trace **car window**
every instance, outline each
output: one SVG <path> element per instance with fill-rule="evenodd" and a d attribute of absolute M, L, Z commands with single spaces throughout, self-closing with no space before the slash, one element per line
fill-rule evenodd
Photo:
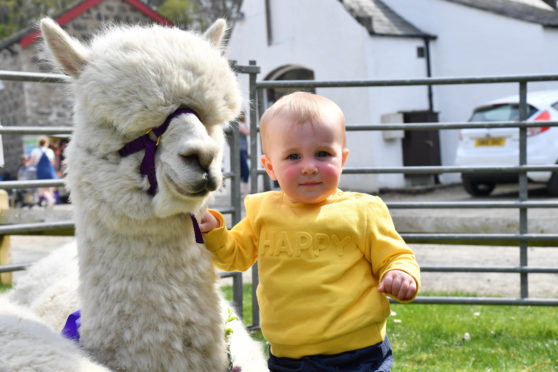
<path fill-rule="evenodd" d="M 558 110 L 558 102 L 556 102 L 551 105 L 555 110 Z"/>
<path fill-rule="evenodd" d="M 487 106 L 478 108 L 474 111 L 470 121 L 474 122 L 495 121 L 517 121 L 519 118 L 519 104 L 502 104 L 500 105 Z M 538 110 L 532 106 L 528 106 L 528 112 L 527 117 L 532 116 Z"/>

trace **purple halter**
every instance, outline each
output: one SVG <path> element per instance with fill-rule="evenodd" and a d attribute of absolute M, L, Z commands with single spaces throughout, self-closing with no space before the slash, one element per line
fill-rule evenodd
<path fill-rule="evenodd" d="M 182 114 L 193 114 L 201 121 L 198 114 L 193 110 L 186 108 L 179 108 L 168 116 L 162 125 L 158 127 L 150 129 L 143 135 L 133 140 L 120 149 L 119 152 L 120 156 L 125 157 L 129 155 L 145 149 L 145 153 L 140 168 L 140 174 L 148 177 L 150 185 L 148 192 L 151 195 L 155 195 L 157 188 L 157 182 L 155 172 L 155 152 L 160 142 L 160 138 L 166 130 L 173 119 Z M 150 136 L 152 132 L 155 136 Z"/>
<path fill-rule="evenodd" d="M 185 114 L 193 114 L 201 121 L 200 117 L 194 110 L 187 108 L 179 108 L 169 115 L 165 120 L 163 124 L 158 127 L 149 129 L 145 134 L 133 140 L 122 147 L 118 152 L 122 158 L 145 149 L 145 153 L 140 168 L 140 175 L 147 176 L 150 186 L 147 192 L 151 195 L 155 195 L 158 187 L 156 178 L 155 167 L 155 153 L 160 142 L 160 138 L 167 129 L 171 121 L 178 116 Z M 203 243 L 203 238 L 196 219 L 194 215 L 190 214 L 195 232 L 196 242 Z"/>

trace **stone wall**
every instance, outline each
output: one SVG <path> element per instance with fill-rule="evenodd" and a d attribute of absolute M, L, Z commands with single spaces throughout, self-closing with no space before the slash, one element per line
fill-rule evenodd
<path fill-rule="evenodd" d="M 55 83 L 38 83 L 30 82 L 24 83 L 3 81 L 4 89 L 0 91 L 0 123 L 5 126 L 71 126 L 73 101 L 65 84 Z M 139 24 L 148 24 L 154 21 L 123 0 L 106 0 L 86 11 L 63 26 L 69 34 L 83 41 L 87 41 L 93 33 L 102 27 L 112 23 Z M 23 49 L 17 42 L 10 46 L 11 52 L 6 48 L 0 51 L 0 70 L 49 73 L 55 72 L 47 62 L 40 42 L 36 42 Z M 16 135 L 3 135 L 5 164 L 4 169 L 0 168 L 0 174 L 5 179 L 10 178 L 15 179 L 23 150 L 22 136 Z"/>
<path fill-rule="evenodd" d="M 24 94 L 24 87 L 25 83 L 12 81 L 2 81 L 2 85 L 3 89 L 0 90 L 0 124 L 3 126 L 14 126 L 24 121 L 26 112 Z M 15 178 L 15 173 L 21 161 L 21 155 L 23 154 L 21 136 L 17 135 L 2 135 L 5 167 L 0 168 L 0 176 L 4 179 Z M 12 50 L 5 49 L 0 51 L 0 65 L 2 70 L 21 71 L 21 55 L 19 45 L 14 45 Z"/>

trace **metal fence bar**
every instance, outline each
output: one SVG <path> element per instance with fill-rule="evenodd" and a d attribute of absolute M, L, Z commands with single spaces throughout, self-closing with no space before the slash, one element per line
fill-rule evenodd
<path fill-rule="evenodd" d="M 527 118 L 527 82 L 519 82 L 519 121 L 525 121 Z M 519 165 L 523 166 L 527 164 L 527 128 L 521 127 L 519 130 Z M 526 202 L 528 197 L 527 173 L 519 173 L 519 202 Z M 527 234 L 528 230 L 528 223 L 527 208 L 523 207 L 519 209 L 519 226 L 520 234 L 523 235 Z M 527 251 L 528 245 L 527 241 L 522 239 L 519 243 L 520 249 L 520 266 L 525 267 L 528 265 L 528 253 Z M 527 273 L 523 272 L 520 275 L 520 294 L 521 298 L 528 298 L 528 278 Z"/>
<path fill-rule="evenodd" d="M 434 85 L 450 85 L 481 84 L 504 83 L 531 82 L 558 81 L 558 75 L 554 74 L 537 74 L 535 75 L 519 75 L 497 76 L 474 77 L 426 78 L 380 80 L 355 80 L 333 81 L 300 80 L 264 81 L 257 82 L 257 89 L 274 88 L 308 88 L 363 87 L 413 86 Z"/>
<path fill-rule="evenodd" d="M 430 174 L 453 173 L 474 172 L 483 173 L 501 172 L 522 173 L 531 172 L 550 171 L 554 172 L 558 171 L 558 165 L 520 165 L 518 166 L 480 166 L 476 167 L 470 166 L 420 166 L 398 167 L 381 167 L 367 168 L 363 167 L 359 168 L 351 168 L 343 169 L 343 174 L 368 173 L 393 173 L 416 174 L 421 174 L 426 173 Z"/>
<path fill-rule="evenodd" d="M 543 166 L 535 165 L 527 165 L 523 166 L 480 166 L 476 167 L 470 166 L 419 166 L 397 167 L 377 167 L 343 168 L 343 174 L 367 174 L 392 173 L 415 174 L 439 174 L 443 173 L 484 172 L 510 172 L 514 173 L 525 172 L 558 171 L 558 165 L 547 165 Z M 259 175 L 266 175 L 265 169 L 258 168 L 254 171 Z"/>
<path fill-rule="evenodd" d="M 469 128 L 475 129 L 496 128 L 523 128 L 540 127 L 540 122 L 528 122 L 522 121 L 518 122 L 503 121 L 499 122 L 456 122 L 434 123 L 413 123 L 412 125 L 392 123 L 388 124 L 346 124 L 346 131 L 373 131 L 396 130 L 408 130 L 412 131 L 423 130 L 451 130 Z M 57 135 L 55 134 L 71 135 L 73 131 L 72 127 L 58 126 L 60 127 L 41 126 L 6 126 L 0 127 L 0 134 L 38 134 Z M 558 126 L 558 121 L 543 122 L 545 126 L 554 127 Z M 259 128 L 255 128 L 257 133 Z"/>
<path fill-rule="evenodd" d="M 27 134 L 34 134 L 57 135 L 70 135 L 73 133 L 73 129 L 70 127 L 58 127 L 36 126 L 0 126 L 0 134 L 18 134 L 22 135 Z"/>
<path fill-rule="evenodd" d="M 19 264 L 10 264 L 0 265 L 0 273 L 5 273 L 26 270 L 30 265 L 31 267 L 32 263 L 21 263 Z"/>
<path fill-rule="evenodd" d="M 258 168 L 258 158 L 256 155 L 258 151 L 258 141 L 257 137 L 258 129 L 258 110 L 260 114 L 263 112 L 261 105 L 263 104 L 263 99 L 257 96 L 258 92 L 256 88 L 258 70 L 249 74 L 249 89 L 250 101 L 251 103 L 249 108 L 250 114 L 250 171 L 250 193 L 256 193 L 257 191 L 258 172 L 254 171 Z M 252 289 L 251 296 L 252 294 L 252 328 L 259 328 L 260 322 L 259 306 L 257 300 L 257 295 L 256 291 L 259 283 L 258 268 L 258 263 L 256 262 L 252 267 L 251 271 Z M 252 60 L 248 64 L 255 67 L 256 61 Z"/>
<path fill-rule="evenodd" d="M 558 247 L 558 234 L 530 234 L 526 233 L 512 234 L 495 234 L 455 233 L 402 233 L 400 234 L 406 241 L 415 243 L 440 242 L 455 244 L 464 244 L 481 243 L 493 245 L 509 245 L 509 243 L 526 242 L 543 247 Z"/>
<path fill-rule="evenodd" d="M 448 244 L 460 244 L 483 243 L 493 245 L 509 245 L 509 244 L 523 241 L 531 243 L 532 246 L 547 247 L 558 247 L 558 234 L 474 234 L 440 233 L 402 233 L 401 235 L 406 241 L 414 243 L 421 243 L 442 242 Z M 55 222 L 46 222 L 6 225 L 0 227 L 0 235 L 25 235 L 36 232 L 63 231 L 62 235 L 72 235 L 75 228 L 74 221 L 59 221 Z M 231 212 L 233 209 L 218 209 L 221 213 Z"/>
<path fill-rule="evenodd" d="M 230 179 L 230 188 L 231 192 L 230 197 L 231 208 L 218 208 L 218 211 L 222 213 L 227 213 L 231 215 L 233 224 L 236 224 L 241 218 L 240 177 L 240 162 L 238 144 L 238 128 L 236 125 L 232 125 L 225 130 L 226 134 L 230 136 L 229 151 L 231 172 L 226 172 L 223 176 L 226 178 Z M 237 314 L 241 318 L 243 318 L 243 282 L 242 273 L 238 272 L 231 272 L 227 273 L 220 273 L 220 278 L 230 277 L 234 280 L 232 282 L 233 292 L 233 306 Z"/>
<path fill-rule="evenodd" d="M 230 146 L 230 154 L 231 168 L 232 172 L 230 173 L 231 187 L 231 203 L 233 208 L 232 217 L 232 223 L 235 224 L 239 222 L 241 218 L 241 206 L 240 173 L 233 171 L 240 169 L 239 144 L 239 133 L 237 125 L 232 125 L 230 132 L 231 137 Z"/>
<path fill-rule="evenodd" d="M 4 181 L 0 182 L 0 189 L 6 190 L 17 189 L 35 188 L 46 187 L 52 187 L 65 186 L 65 181 L 62 179 L 57 179 L 53 180 L 40 180 L 18 181 Z"/>
<path fill-rule="evenodd" d="M 45 73 L 38 73 L 15 71 L 0 71 L 0 80 L 27 82 L 57 83 L 68 83 L 70 78 L 65 75 L 61 74 Z"/>
<path fill-rule="evenodd" d="M 242 273 L 238 272 L 219 272 L 220 278 L 233 278 L 232 290 L 233 288 L 233 299 L 232 304 L 238 316 L 243 320 L 243 290 L 242 277 Z"/>
<path fill-rule="evenodd" d="M 51 222 L 29 223 L 22 224 L 4 225 L 0 226 L 0 235 L 25 235 L 28 233 L 45 231 L 60 230 L 69 230 L 73 232 L 75 230 L 75 226 L 73 221 L 60 221 L 56 222 Z"/>
<path fill-rule="evenodd" d="M 526 267 L 522 266 L 516 267 L 505 267 L 493 266 L 473 267 L 446 266 L 421 266 L 421 272 L 438 272 L 455 273 L 459 272 L 464 273 L 534 273 L 541 274 L 558 273 L 558 267 Z"/>
<path fill-rule="evenodd" d="M 358 124 L 354 123 L 346 125 L 346 131 L 373 131 L 396 130 L 407 130 L 411 131 L 420 130 L 446 130 L 465 129 L 510 128 L 524 128 L 539 127 L 541 126 L 540 122 L 527 122 L 523 121 L 515 122 L 507 121 L 495 122 L 455 122 L 433 123 L 412 123 L 412 125 L 406 124 L 389 123 L 383 124 Z M 549 122 L 544 122 L 545 126 L 553 127 L 558 126 L 558 121 L 547 121 Z"/>
<path fill-rule="evenodd" d="M 526 306 L 558 306 L 558 299 L 547 299 L 525 298 L 509 298 L 487 297 L 448 297 L 426 296 L 425 297 L 419 296 L 412 302 L 415 304 L 427 304 L 460 305 L 491 305 Z M 392 303 L 396 301 L 390 300 Z"/>
<path fill-rule="evenodd" d="M 461 209 L 465 208 L 468 209 L 491 208 L 497 209 L 504 208 L 558 208 L 558 202 L 548 201 L 465 201 L 461 202 L 385 202 L 389 209 Z"/>
<path fill-rule="evenodd" d="M 494 241 L 506 241 L 510 242 L 519 241 L 527 241 L 531 242 L 533 241 L 548 242 L 558 244 L 558 234 L 531 234 L 527 233 L 511 234 L 501 234 L 495 233 L 491 234 L 459 233 L 405 233 L 401 235 L 411 239 L 419 239 L 423 238 L 434 239 L 438 238 L 445 241 L 452 240 L 460 240 L 489 242 Z"/>

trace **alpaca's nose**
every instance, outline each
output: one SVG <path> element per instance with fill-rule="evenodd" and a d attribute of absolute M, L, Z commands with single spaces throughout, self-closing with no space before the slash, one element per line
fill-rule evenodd
<path fill-rule="evenodd" d="M 180 154 L 180 156 L 185 164 L 192 167 L 199 167 L 203 171 L 207 171 L 210 167 L 217 153 L 216 148 L 215 149 L 207 143 L 204 146 L 194 147 Z"/>
<path fill-rule="evenodd" d="M 191 180 L 191 190 L 196 192 L 207 191 L 212 191 L 216 190 L 220 183 L 219 179 L 211 169 L 211 165 L 216 154 L 211 155 L 206 152 L 189 152 L 179 155 L 184 163 L 190 169 L 198 172 L 198 176 L 197 180 Z"/>
<path fill-rule="evenodd" d="M 199 168 L 203 171 L 207 171 L 208 167 L 207 165 L 205 166 L 201 164 L 200 157 L 196 154 L 192 154 L 188 155 L 180 155 L 184 163 L 189 167 L 195 167 Z"/>

